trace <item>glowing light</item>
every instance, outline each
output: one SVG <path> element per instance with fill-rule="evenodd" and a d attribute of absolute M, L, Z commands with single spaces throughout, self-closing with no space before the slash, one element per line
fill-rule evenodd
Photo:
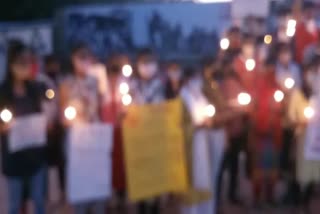
<path fill-rule="evenodd" d="M 124 95 L 128 93 L 129 91 L 129 85 L 126 83 L 124 82 L 120 84 L 119 89 L 121 94 Z"/>
<path fill-rule="evenodd" d="M 13 116 L 11 112 L 7 109 L 5 109 L 0 113 L 0 117 L 3 122 L 7 123 L 11 121 Z"/>
<path fill-rule="evenodd" d="M 207 105 L 204 110 L 205 113 L 207 117 L 213 117 L 215 115 L 216 111 L 215 107 L 212 105 Z"/>
<path fill-rule="evenodd" d="M 286 34 L 288 37 L 293 37 L 295 35 L 296 29 L 296 24 L 297 24 L 296 20 L 292 19 L 290 19 L 289 21 L 288 19 Z"/>
<path fill-rule="evenodd" d="M 229 39 L 226 38 L 222 38 L 224 39 L 221 39 L 220 44 L 220 46 L 222 50 L 227 50 L 229 47 L 230 43 Z"/>
<path fill-rule="evenodd" d="M 253 71 L 256 65 L 256 63 L 254 59 L 247 59 L 245 63 L 245 64 L 247 71 Z"/>
<path fill-rule="evenodd" d="M 123 105 L 127 106 L 131 104 L 132 100 L 132 97 L 128 94 L 126 94 L 122 96 L 122 101 Z"/>
<path fill-rule="evenodd" d="M 47 92 L 45 93 L 47 98 L 49 99 L 53 99 L 55 97 L 55 93 L 53 89 L 49 89 L 45 91 Z"/>
<path fill-rule="evenodd" d="M 272 39 L 273 39 L 271 35 L 265 35 L 264 39 L 264 43 L 267 44 L 271 44 L 272 43 Z"/>
<path fill-rule="evenodd" d="M 284 94 L 281 90 L 277 90 L 274 94 L 274 97 L 275 101 L 279 103 L 280 102 L 284 99 Z"/>
<path fill-rule="evenodd" d="M 247 93 L 240 93 L 238 96 L 238 103 L 241 105 L 246 105 L 250 104 L 251 100 L 251 96 Z"/>
<path fill-rule="evenodd" d="M 133 70 L 131 66 L 132 65 L 127 64 L 122 67 L 122 72 L 123 76 L 128 77 L 130 77 L 132 74 Z"/>
<path fill-rule="evenodd" d="M 306 107 L 304 110 L 304 116 L 308 119 L 310 119 L 314 116 L 315 112 L 313 108 L 309 106 L 310 107 Z"/>
<path fill-rule="evenodd" d="M 64 114 L 66 118 L 66 119 L 70 120 L 74 120 L 75 119 L 77 115 L 77 112 L 75 108 L 76 107 L 70 106 L 66 108 L 64 112 Z"/>
<path fill-rule="evenodd" d="M 292 89 L 294 87 L 295 83 L 295 81 L 291 78 L 286 78 L 284 84 L 284 86 L 288 89 Z"/>

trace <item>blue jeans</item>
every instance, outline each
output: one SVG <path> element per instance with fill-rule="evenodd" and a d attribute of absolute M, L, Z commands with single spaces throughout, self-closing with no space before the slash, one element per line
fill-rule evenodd
<path fill-rule="evenodd" d="M 46 185 L 47 171 L 45 166 L 37 171 L 34 175 L 28 178 L 27 186 L 29 190 L 31 199 L 32 199 L 34 206 L 35 214 L 45 214 L 46 191 Z M 24 178 L 20 177 L 8 177 L 9 210 L 9 214 L 19 214 L 23 198 Z"/>

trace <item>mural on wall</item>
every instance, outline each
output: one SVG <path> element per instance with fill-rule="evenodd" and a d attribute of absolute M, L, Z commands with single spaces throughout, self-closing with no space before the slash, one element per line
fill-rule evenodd
<path fill-rule="evenodd" d="M 57 26 L 59 38 L 57 45 L 62 44 L 57 50 L 65 52 L 71 49 L 73 43 L 82 42 L 89 44 L 93 51 L 102 58 L 111 53 L 119 51 L 129 53 L 134 53 L 139 47 L 151 47 L 159 53 L 161 58 L 191 58 L 214 54 L 218 48 L 219 38 L 222 31 L 230 25 L 231 15 L 231 7 L 230 3 L 212 4 L 178 3 L 154 3 L 150 4 L 132 4 L 124 5 L 75 7 L 66 9 L 60 16 Z"/>

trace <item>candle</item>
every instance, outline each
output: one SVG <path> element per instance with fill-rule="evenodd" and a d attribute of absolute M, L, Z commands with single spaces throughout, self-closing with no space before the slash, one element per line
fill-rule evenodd
<path fill-rule="evenodd" d="M 211 105 L 207 105 L 204 110 L 205 115 L 208 117 L 213 117 L 215 115 L 216 111 L 215 107 L 214 106 L 210 104 Z"/>
<path fill-rule="evenodd" d="M 241 105 L 246 105 L 250 104 L 251 100 L 251 96 L 247 93 L 242 92 L 242 94 L 241 92 L 238 96 L 238 103 Z"/>
<path fill-rule="evenodd" d="M 76 111 L 75 107 L 71 106 L 69 106 L 65 109 L 64 114 L 66 118 L 66 119 L 70 120 L 74 120 L 75 119 L 77 115 L 77 111 Z"/>
<path fill-rule="evenodd" d="M 247 59 L 245 63 L 245 64 L 247 71 L 253 71 L 256 65 L 256 63 L 254 59 Z"/>
<path fill-rule="evenodd" d="M 279 103 L 280 102 L 284 99 L 284 94 L 281 90 L 277 90 L 276 92 L 275 90 L 274 97 L 275 101 Z"/>
<path fill-rule="evenodd" d="M 270 44 L 272 43 L 272 36 L 270 35 L 265 35 L 264 38 L 264 43 L 269 45 Z"/>
<path fill-rule="evenodd" d="M 288 37 L 293 37 L 295 35 L 296 29 L 296 24 L 297 24 L 296 20 L 292 19 L 290 19 L 289 21 L 288 19 L 286 34 Z"/>
<path fill-rule="evenodd" d="M 314 118 L 313 117 L 315 113 L 314 109 L 311 107 L 309 106 L 305 108 L 304 111 L 304 116 L 308 119 Z"/>
<path fill-rule="evenodd" d="M 124 95 L 129 93 L 129 86 L 126 82 L 122 82 L 119 87 L 120 92 L 123 96 Z"/>
<path fill-rule="evenodd" d="M 229 48 L 230 42 L 228 38 L 222 38 L 220 42 L 220 46 L 222 50 L 227 50 Z"/>
<path fill-rule="evenodd" d="M 132 100 L 132 97 L 128 94 L 126 94 L 122 96 L 122 101 L 123 105 L 127 106 L 131 104 Z"/>
<path fill-rule="evenodd" d="M 53 99 L 55 97 L 55 93 L 53 89 L 47 89 L 45 95 L 46 93 L 46 97 L 49 99 Z"/>
<path fill-rule="evenodd" d="M 5 110 L 1 111 L 0 116 L 1 120 L 6 123 L 9 123 L 12 119 L 13 115 L 12 114 L 8 109 L 3 109 Z"/>
<path fill-rule="evenodd" d="M 128 77 L 130 77 L 131 76 L 133 71 L 131 65 L 127 64 L 122 67 L 122 72 L 123 76 Z"/>
<path fill-rule="evenodd" d="M 286 78 L 284 82 L 284 84 L 287 89 L 292 89 L 294 87 L 295 83 L 295 82 L 292 78 L 288 77 L 290 78 Z"/>

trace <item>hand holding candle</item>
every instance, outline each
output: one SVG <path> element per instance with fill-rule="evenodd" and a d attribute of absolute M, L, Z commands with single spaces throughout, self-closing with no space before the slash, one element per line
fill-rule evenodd
<path fill-rule="evenodd" d="M 254 59 L 247 59 L 245 63 L 245 64 L 247 71 L 251 72 L 252 71 L 253 71 L 256 65 L 256 63 Z"/>
<path fill-rule="evenodd" d="M 288 20 L 286 32 L 286 35 L 289 37 L 293 37 L 295 35 L 296 29 L 296 24 L 297 24 L 296 20 L 292 19 Z"/>
<path fill-rule="evenodd" d="M 243 106 L 249 105 L 251 102 L 251 96 L 247 93 L 246 93 L 243 92 L 239 94 L 237 98 L 238 99 L 238 103 Z"/>
<path fill-rule="evenodd" d="M 309 106 L 305 108 L 304 111 L 304 115 L 306 119 L 312 119 L 314 117 L 315 113 L 314 109 L 311 107 Z"/>
<path fill-rule="evenodd" d="M 123 105 L 127 106 L 131 104 L 132 100 L 132 97 L 128 94 L 126 94 L 122 96 L 122 101 Z"/>
<path fill-rule="evenodd" d="M 128 77 L 130 77 L 131 76 L 133 71 L 131 66 L 128 64 L 124 65 L 122 68 L 122 72 L 123 76 Z"/>
<path fill-rule="evenodd" d="M 53 89 L 47 89 L 45 94 L 48 99 L 53 99 L 55 97 L 55 93 Z"/>
<path fill-rule="evenodd" d="M 282 101 L 284 98 L 284 93 L 280 90 L 276 90 L 274 94 L 274 100 L 278 103 L 282 102 Z"/>
<path fill-rule="evenodd" d="M 222 38 L 220 42 L 220 48 L 223 50 L 227 50 L 229 48 L 230 42 L 228 38 Z"/>
<path fill-rule="evenodd" d="M 207 117 L 213 117 L 215 115 L 216 111 L 215 107 L 214 106 L 210 104 L 211 105 L 207 105 L 204 109 L 204 112 Z"/>
<path fill-rule="evenodd" d="M 1 120 L 5 123 L 8 123 L 12 120 L 13 116 L 11 112 L 7 109 L 5 109 L 1 111 L 0 116 Z"/>
<path fill-rule="evenodd" d="M 292 78 L 288 77 L 290 78 L 286 78 L 284 82 L 284 86 L 288 89 L 292 89 L 294 87 L 295 83 L 295 82 Z"/>
<path fill-rule="evenodd" d="M 74 120 L 76 118 L 77 114 L 76 108 L 72 106 L 69 106 L 65 109 L 64 114 L 66 119 L 70 121 Z"/>
<path fill-rule="evenodd" d="M 124 95 L 129 93 L 129 86 L 126 82 L 122 82 L 119 87 L 120 92 L 123 96 Z"/>

